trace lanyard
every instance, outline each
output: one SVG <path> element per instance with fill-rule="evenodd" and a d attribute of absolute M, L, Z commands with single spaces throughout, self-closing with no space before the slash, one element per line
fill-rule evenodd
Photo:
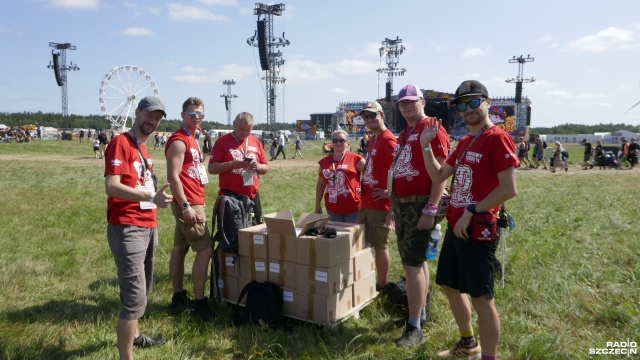
<path fill-rule="evenodd" d="M 458 159 L 456 159 L 456 163 L 454 169 L 454 174 L 463 158 L 464 158 L 467 152 L 472 145 L 483 133 L 487 128 L 488 130 L 488 126 L 484 126 L 472 140 L 466 148 Z"/>
<path fill-rule="evenodd" d="M 243 158 L 246 158 L 247 156 L 248 142 L 250 134 L 246 139 L 245 143 L 245 147 L 243 150 L 241 143 L 242 141 L 236 137 L 235 133 L 232 130 L 231 134 L 232 136 L 240 146 L 240 150 L 242 151 Z"/>
<path fill-rule="evenodd" d="M 336 166 L 336 162 L 332 159 L 333 181 L 332 179 L 334 186 L 335 184 L 336 177 L 337 173 L 337 170 L 342 163 L 346 154 L 347 153 L 343 153 L 341 158 L 337 163 L 338 166 Z"/>

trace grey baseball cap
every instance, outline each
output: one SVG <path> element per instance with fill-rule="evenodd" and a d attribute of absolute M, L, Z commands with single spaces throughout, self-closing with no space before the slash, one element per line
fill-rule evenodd
<path fill-rule="evenodd" d="M 137 108 L 148 112 L 155 111 L 161 111 L 163 112 L 165 119 L 167 115 L 165 110 L 165 106 L 159 97 L 153 96 L 147 96 L 140 100 L 138 104 Z"/>

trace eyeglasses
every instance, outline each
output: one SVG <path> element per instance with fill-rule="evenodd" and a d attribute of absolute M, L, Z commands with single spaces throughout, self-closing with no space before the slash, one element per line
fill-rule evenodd
<path fill-rule="evenodd" d="M 475 109 L 478 108 L 483 101 L 485 101 L 485 99 L 474 99 L 467 102 L 461 102 L 457 104 L 456 103 L 456 108 L 459 112 L 463 112 L 467 110 L 467 104 L 471 109 Z"/>
<path fill-rule="evenodd" d="M 403 100 L 398 103 L 399 106 L 412 106 L 419 102 L 421 100 Z"/>
<path fill-rule="evenodd" d="M 205 116 L 206 115 L 202 112 L 192 111 L 190 112 L 185 112 L 185 114 L 189 115 L 190 118 L 196 118 L 197 115 L 200 119 L 203 119 Z"/>
<path fill-rule="evenodd" d="M 338 143 L 342 144 L 346 142 L 346 139 L 338 138 L 332 138 L 332 143 Z"/>
<path fill-rule="evenodd" d="M 370 113 L 362 115 L 363 119 L 366 120 L 372 119 L 376 119 L 378 114 L 377 112 L 373 113 Z"/>

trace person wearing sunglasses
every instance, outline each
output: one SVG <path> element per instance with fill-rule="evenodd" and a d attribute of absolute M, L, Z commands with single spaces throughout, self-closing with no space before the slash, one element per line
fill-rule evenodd
<path fill-rule="evenodd" d="M 153 179 L 153 166 L 145 143 L 149 136 L 155 131 L 166 114 L 164 105 L 158 97 L 149 96 L 140 100 L 136 109 L 134 122 L 130 130 L 114 138 L 105 151 L 105 191 L 107 196 L 107 239 L 117 267 L 117 280 L 120 293 L 120 307 L 116 329 L 119 354 L 121 359 L 133 359 L 133 347 L 144 348 L 165 344 L 166 339 L 160 336 L 150 337 L 139 332 L 138 321 L 145 313 L 153 284 L 155 253 L 158 243 L 157 216 L 157 207 L 166 208 L 172 201 L 172 195 L 166 194 L 167 184 L 156 190 L 156 185 Z"/>
<path fill-rule="evenodd" d="M 239 194 L 248 196 L 254 203 L 254 211 L 256 224 L 263 224 L 262 213 L 259 191 L 259 176 L 267 174 L 269 167 L 264 148 L 260 140 L 251 134 L 254 124 L 254 116 L 247 112 L 240 112 L 233 121 L 234 130 L 220 137 L 214 144 L 208 166 L 208 172 L 219 176 L 220 195 L 230 195 Z"/>
<path fill-rule="evenodd" d="M 205 116 L 203 101 L 196 97 L 190 97 L 183 103 L 181 112 L 182 122 L 180 128 L 170 136 L 165 147 L 165 153 L 167 164 L 167 178 L 170 184 L 174 200 L 171 207 L 175 219 L 174 242 L 169 264 L 169 269 L 173 290 L 171 305 L 172 309 L 192 306 L 195 315 L 205 321 L 210 320 L 213 314 L 204 293 L 213 244 L 208 230 L 204 188 L 208 181 L 203 155 L 196 137 L 196 133 Z M 183 289 L 185 258 L 190 248 L 196 253 L 192 268 L 192 279 L 195 299 L 191 301 L 188 292 Z"/>
<path fill-rule="evenodd" d="M 426 253 L 431 230 L 436 226 L 434 206 L 436 209 L 444 190 L 444 183 L 431 180 L 425 168 L 419 136 L 426 123 L 431 119 L 424 114 L 425 101 L 422 92 L 416 85 L 408 84 L 400 90 L 397 97 L 398 106 L 402 115 L 406 120 L 407 126 L 399 135 L 391 170 L 392 183 L 390 187 L 392 212 L 388 214 L 387 225 L 396 232 L 398 251 L 406 277 L 407 296 L 409 308 L 408 319 L 402 336 L 397 345 L 404 347 L 414 347 L 423 341 L 422 323 L 426 323 L 426 300 L 429 287 L 429 272 L 426 260 Z M 442 127 L 429 144 L 439 162 L 444 161 L 450 145 L 448 133 Z"/>
<path fill-rule="evenodd" d="M 376 287 L 379 292 L 387 282 L 391 263 L 388 242 L 389 229 L 385 225 L 385 220 L 391 208 L 390 201 L 390 194 L 387 188 L 387 178 L 389 169 L 393 160 L 393 152 L 397 142 L 393 133 L 385 127 L 383 110 L 380 104 L 375 101 L 367 102 L 360 114 L 363 117 L 366 127 L 373 133 L 365 150 L 366 158 L 366 163 L 362 178 L 362 202 L 357 222 L 366 226 L 366 241 L 374 246 L 377 277 Z"/>
<path fill-rule="evenodd" d="M 463 137 L 456 148 L 443 164 L 438 162 L 429 146 L 442 124 L 438 121 L 430 121 L 420 135 L 420 142 L 424 149 L 424 162 L 431 178 L 435 181 L 443 182 L 453 175 L 451 198 L 446 214 L 448 225 L 441 248 L 436 275 L 436 283 L 441 286 L 447 297 L 460 334 L 460 339 L 451 349 L 440 352 L 439 356 L 462 358 L 477 357 L 481 355 L 483 359 L 496 359 L 500 330 L 500 322 L 494 299 L 494 276 L 500 264 L 495 255 L 499 233 L 494 220 L 503 203 L 517 195 L 515 168 L 519 165 L 514 142 L 510 135 L 492 123 L 489 114 L 491 99 L 485 86 L 476 80 L 467 80 L 459 85 L 451 102 L 459 112 L 469 129 L 469 134 Z M 479 325 L 480 345 L 473 334 L 471 306 L 476 310 Z"/>
<path fill-rule="evenodd" d="M 348 134 L 343 130 L 335 130 L 332 135 L 333 153 L 326 156 L 318 162 L 319 166 L 318 179 L 316 189 L 316 202 L 315 213 L 322 214 L 322 200 L 324 200 L 326 210 L 332 221 L 356 223 L 361 202 L 360 183 L 360 177 L 365 165 L 365 158 L 348 150 Z"/>

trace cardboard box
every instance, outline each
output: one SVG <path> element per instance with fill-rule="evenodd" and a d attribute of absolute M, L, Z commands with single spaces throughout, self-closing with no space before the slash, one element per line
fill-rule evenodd
<path fill-rule="evenodd" d="M 358 308 L 362 306 L 371 300 L 375 296 L 376 292 L 376 275 L 375 270 L 363 276 L 357 281 L 352 285 L 353 295 L 353 308 Z"/>
<path fill-rule="evenodd" d="M 353 310 L 352 301 L 352 288 L 349 286 L 335 294 L 328 296 L 308 293 L 300 291 L 296 291 L 295 296 L 295 316 L 301 319 L 311 321 L 322 324 L 326 324 L 334 322 L 343 318 L 350 314 Z"/>
<path fill-rule="evenodd" d="M 226 253 L 222 251 L 218 251 L 218 257 L 220 266 L 219 270 L 221 276 L 224 276 L 238 278 L 240 277 L 240 264 L 239 257 L 236 261 L 234 265 L 233 260 L 234 255 L 231 253 Z"/>
<path fill-rule="evenodd" d="M 238 230 L 238 251 L 239 255 L 257 258 L 268 258 L 267 232 L 266 223 Z"/>
<path fill-rule="evenodd" d="M 264 215 L 264 218 L 269 236 L 268 259 L 282 260 L 295 263 L 297 256 L 297 244 L 298 236 L 307 232 L 312 228 L 322 228 L 328 221 L 330 216 L 321 214 L 302 214 L 297 224 L 294 224 L 293 213 L 290 210 Z"/>
<path fill-rule="evenodd" d="M 352 240 L 351 235 L 347 232 L 338 231 L 335 238 L 326 238 L 322 236 L 302 236 L 297 238 L 297 263 L 305 265 L 330 268 L 349 260 L 353 258 L 355 251 L 352 245 Z"/>
<path fill-rule="evenodd" d="M 295 308 L 295 303 L 296 293 L 295 289 L 287 287 L 283 287 L 283 305 L 282 314 L 292 316 L 296 316 Z"/>
<path fill-rule="evenodd" d="M 268 259 L 268 275 L 269 281 L 282 287 L 296 288 L 296 263 L 280 260 Z"/>
<path fill-rule="evenodd" d="M 354 278 L 354 282 L 356 282 L 362 278 L 365 275 L 373 271 L 375 272 L 375 253 L 373 248 L 369 247 L 356 252 L 353 259 L 354 263 L 353 270 Z"/>
<path fill-rule="evenodd" d="M 233 302 L 237 301 L 240 294 L 247 284 L 248 284 L 254 280 L 239 278 L 238 281 L 238 293 Z M 245 295 L 243 299 L 239 302 L 238 301 L 238 305 L 245 306 L 246 304 L 247 299 L 247 295 Z"/>
<path fill-rule="evenodd" d="M 217 281 L 218 285 L 220 288 L 221 296 L 223 300 L 226 300 L 231 302 L 236 303 L 239 295 L 239 279 L 236 277 L 221 276 Z M 217 297 L 217 288 L 215 291 Z"/>
<path fill-rule="evenodd" d="M 263 258 L 253 258 L 245 256 L 239 256 L 240 268 L 240 278 L 245 279 L 251 280 L 255 280 L 260 282 L 264 282 L 268 281 L 268 266 L 267 259 Z"/>
<path fill-rule="evenodd" d="M 335 228 L 338 231 L 345 231 L 350 233 L 352 237 L 352 244 L 356 252 L 368 246 L 365 243 L 366 239 L 365 234 L 365 226 L 361 224 L 357 224 L 340 222 L 329 221 L 326 226 Z"/>
<path fill-rule="evenodd" d="M 296 264 L 296 290 L 308 293 L 329 296 L 339 292 L 353 283 L 353 277 L 352 273 L 353 267 L 353 261 L 350 259 L 343 263 L 331 268 L 326 268 L 310 266 L 306 265 Z"/>

